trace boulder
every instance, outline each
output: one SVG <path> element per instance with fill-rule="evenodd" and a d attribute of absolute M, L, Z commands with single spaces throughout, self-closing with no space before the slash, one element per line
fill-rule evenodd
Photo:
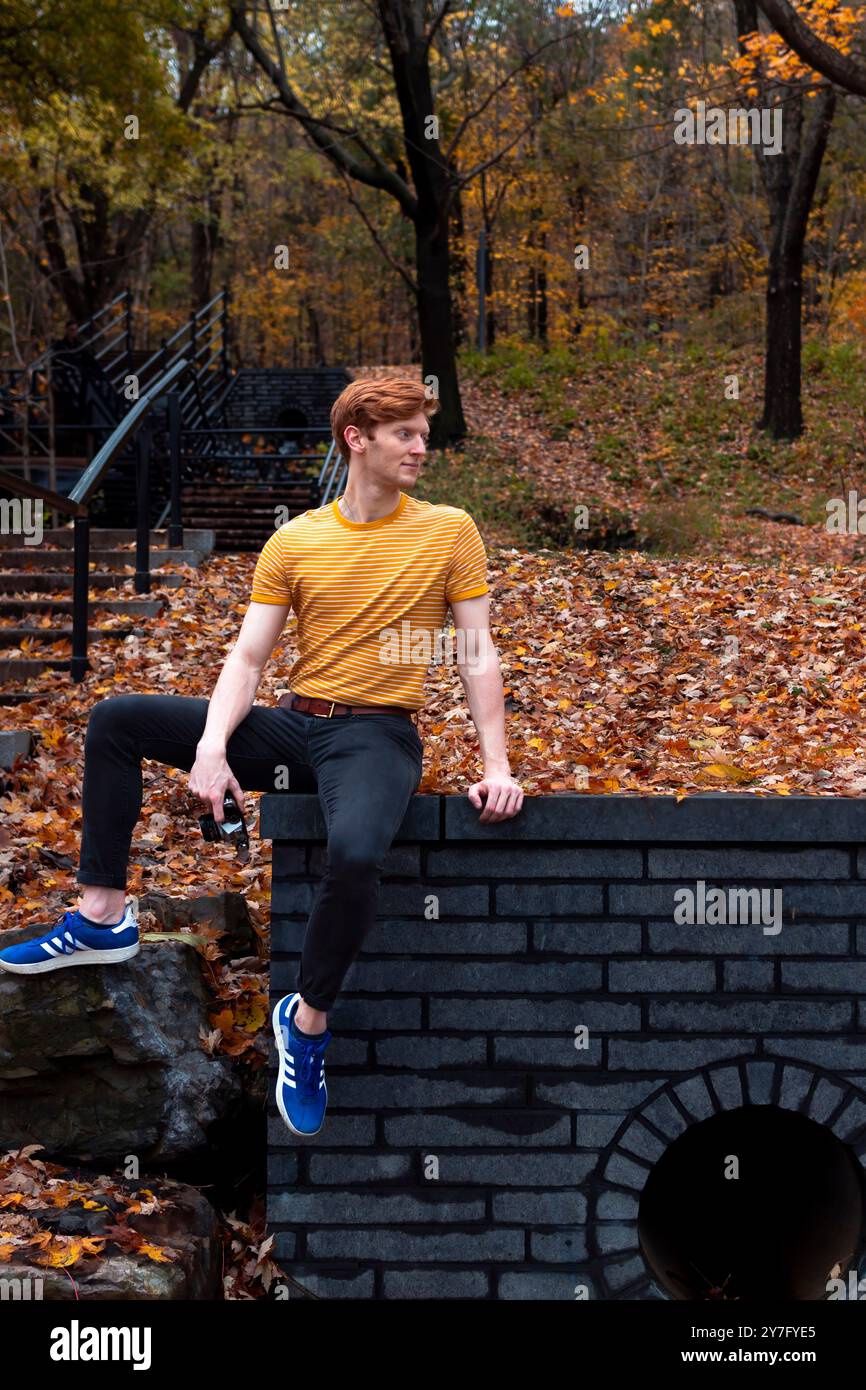
<path fill-rule="evenodd" d="M 233 1113 L 243 1094 L 239 1070 L 227 1055 L 206 1052 L 201 1037 L 209 1032 L 208 1008 L 213 1003 L 204 983 L 197 951 L 182 942 L 143 943 L 139 955 L 120 965 L 77 965 L 33 977 L 0 972 L 0 1148 L 17 1148 L 34 1142 L 44 1146 L 47 1156 L 122 1163 L 132 1154 L 143 1164 L 198 1156 L 206 1150 L 209 1126 Z M 43 926 L 3 932 L 4 946 L 44 931 Z"/>
<path fill-rule="evenodd" d="M 194 1187 L 164 1179 L 148 1179 L 146 1185 L 160 1200 L 171 1203 L 158 1213 L 128 1215 L 128 1226 L 165 1254 L 165 1260 L 115 1247 L 109 1235 L 101 1255 L 81 1257 L 65 1268 L 49 1267 L 30 1260 L 27 1246 L 14 1251 L 11 1258 L 0 1263 L 0 1297 L 5 1299 L 73 1301 L 114 1300 L 199 1300 L 222 1299 L 220 1226 L 217 1214 L 203 1195 Z M 114 1210 L 102 1212 L 71 1206 L 65 1208 L 27 1209 L 26 1216 L 38 1218 L 40 1229 L 67 1236 L 101 1236 L 118 1219 Z M 99 1201 L 99 1180 L 95 1179 L 93 1197 Z M 112 1177 L 112 1185 L 122 1185 L 122 1180 Z M 139 1184 L 126 1184 L 132 1193 Z"/>

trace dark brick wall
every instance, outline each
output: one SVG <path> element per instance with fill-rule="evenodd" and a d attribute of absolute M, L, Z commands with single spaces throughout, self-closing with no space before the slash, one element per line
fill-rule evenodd
<path fill-rule="evenodd" d="M 302 1283 L 323 1297 L 574 1298 L 577 1286 L 602 1299 L 659 1297 L 636 1244 L 637 1199 L 653 1162 L 681 1129 L 722 1108 L 752 1103 L 795 1107 L 832 1127 L 866 1164 L 866 803 L 859 799 L 706 794 L 688 798 L 573 795 L 529 798 L 515 820 L 485 827 L 464 796 L 415 796 L 384 867 L 376 924 L 328 1021 L 335 1035 L 326 1056 L 330 1109 L 318 1138 L 299 1142 L 284 1126 L 274 1106 L 274 1050 L 269 1077 L 269 1221 L 278 1260 Z M 273 840 L 271 1001 L 295 989 L 298 953 L 323 859 L 324 825 L 315 795 L 264 795 L 260 834 Z M 700 879 L 708 886 L 782 888 L 782 931 L 766 935 L 760 925 L 676 925 L 673 892 Z M 575 1028 L 588 1028 L 588 1047 L 575 1047 Z M 438 898 L 439 919 L 425 915 L 431 894 Z"/>
<path fill-rule="evenodd" d="M 237 427 L 248 426 L 259 428 L 277 424 L 281 411 L 290 406 L 303 410 L 310 425 L 327 427 L 332 403 L 351 379 L 343 368 L 279 369 L 247 369 L 241 370 L 235 378 L 225 403 L 227 424 Z"/>

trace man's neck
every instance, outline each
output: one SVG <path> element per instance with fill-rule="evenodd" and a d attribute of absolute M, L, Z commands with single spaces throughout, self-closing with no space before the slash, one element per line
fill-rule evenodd
<path fill-rule="evenodd" d="M 399 506 L 401 493 L 399 488 L 387 493 L 377 492 L 373 494 L 363 491 L 360 487 L 353 488 L 348 485 L 338 505 L 342 513 L 347 519 L 356 523 L 365 523 L 390 515 Z"/>

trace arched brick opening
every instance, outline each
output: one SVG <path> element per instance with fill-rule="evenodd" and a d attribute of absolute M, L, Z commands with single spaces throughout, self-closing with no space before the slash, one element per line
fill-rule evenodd
<path fill-rule="evenodd" d="M 810 1065 L 785 1059 L 759 1060 L 748 1058 L 704 1068 L 685 1078 L 662 1085 L 631 1114 L 601 1154 L 591 1183 L 588 1257 L 578 1270 L 577 1281 L 587 1283 L 594 1300 L 668 1299 L 670 1295 L 657 1282 L 641 1248 L 639 1225 L 640 1200 L 654 1166 L 679 1137 L 708 1119 L 745 1107 L 771 1107 L 794 1112 L 825 1128 L 852 1151 L 861 1176 L 866 1165 L 866 1093 L 852 1082 Z M 861 1228 L 857 1252 L 862 1251 L 863 1233 Z"/>

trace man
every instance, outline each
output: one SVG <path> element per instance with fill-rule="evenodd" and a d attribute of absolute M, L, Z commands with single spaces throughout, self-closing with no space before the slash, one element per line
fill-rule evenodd
<path fill-rule="evenodd" d="M 0 967 L 20 973 L 38 973 L 68 964 L 127 959 L 138 951 L 138 927 L 124 903 L 127 858 L 142 799 L 141 756 L 191 770 L 189 786 L 221 822 L 226 788 L 242 803 L 240 783 L 263 792 L 283 785 L 286 768 L 313 767 L 327 831 L 326 867 L 306 929 L 296 991 L 278 1001 L 271 1016 L 279 1054 L 278 1109 L 291 1131 L 307 1137 L 320 1131 L 327 1103 L 323 1055 L 331 1036 L 326 1017 L 373 921 L 383 861 L 421 778 L 423 746 L 415 725 L 434 640 L 450 604 L 457 636 L 456 662 L 479 739 L 485 775 L 467 791 L 483 822 L 498 822 L 519 812 L 524 794 L 510 773 L 506 749 L 502 681 L 489 630 L 485 550 L 474 522 L 461 508 L 418 501 L 409 495 L 425 455 L 430 417 L 439 407 L 414 380 L 393 378 L 349 384 L 332 407 L 330 426 L 350 472 L 344 494 L 327 506 L 307 511 L 274 531 L 257 559 L 248 611 L 210 699 L 130 693 L 101 700 L 90 713 L 85 744 L 82 846 L 77 881 L 85 887 L 80 904 L 51 933 L 0 953 Z M 253 705 L 263 667 L 282 634 L 291 607 L 297 616 L 299 655 L 289 674 L 292 693 L 274 708 Z"/>

